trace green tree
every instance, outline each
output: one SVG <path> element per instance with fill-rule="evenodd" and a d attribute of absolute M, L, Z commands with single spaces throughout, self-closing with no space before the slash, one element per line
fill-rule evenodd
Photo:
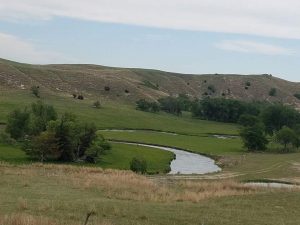
<path fill-rule="evenodd" d="M 276 142 L 277 142 L 285 147 L 284 148 L 283 151 L 286 152 L 290 151 L 289 150 L 288 145 L 292 145 L 293 147 L 297 147 L 298 143 L 298 138 L 296 132 L 290 128 L 286 126 L 283 127 L 283 128 L 276 133 L 275 138 Z"/>
<path fill-rule="evenodd" d="M 266 147 L 268 143 L 268 141 L 264 132 L 264 128 L 263 125 L 259 124 L 256 124 L 252 126 L 243 127 L 240 133 L 240 135 L 244 143 L 244 145 L 248 150 L 249 151 L 261 151 L 266 150 Z"/>
<path fill-rule="evenodd" d="M 291 107 L 280 104 L 274 104 L 276 105 L 271 105 L 265 108 L 262 113 L 262 120 L 265 125 L 266 131 L 268 134 L 272 135 L 277 131 L 278 131 L 284 126 L 290 127 L 291 128 L 300 122 L 300 114 L 298 111 Z"/>
<path fill-rule="evenodd" d="M 22 139 L 27 133 L 29 129 L 30 115 L 30 113 L 25 109 L 26 110 L 21 110 L 17 109 L 15 110 L 9 114 L 7 122 L 6 131 L 10 136 L 16 140 Z"/>
<path fill-rule="evenodd" d="M 45 104 L 41 101 L 39 101 L 37 102 L 32 104 L 30 114 L 31 112 L 30 125 L 30 132 L 29 130 L 30 135 L 37 135 L 46 130 L 48 122 L 52 120 L 56 120 L 57 118 L 57 113 L 54 108 L 53 106 Z"/>
<path fill-rule="evenodd" d="M 244 114 L 240 116 L 238 123 L 241 125 L 246 127 L 253 126 L 259 122 L 259 118 L 256 116 L 251 115 L 247 114 Z"/>
<path fill-rule="evenodd" d="M 55 138 L 55 133 L 47 131 L 41 133 L 37 136 L 33 137 L 31 141 L 26 142 L 26 143 L 23 147 L 23 149 L 31 158 L 39 160 L 41 162 L 48 161 L 49 159 L 53 159 L 53 160 L 58 158 L 60 154 L 60 152 L 56 137 Z"/>

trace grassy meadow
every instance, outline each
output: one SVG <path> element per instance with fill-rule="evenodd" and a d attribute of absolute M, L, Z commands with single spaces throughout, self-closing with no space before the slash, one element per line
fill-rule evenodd
<path fill-rule="evenodd" d="M 242 184 L 230 180 L 222 181 L 189 181 L 157 182 L 129 172 L 82 167 L 37 164 L 24 166 L 13 166 L 1 163 L 0 168 L 0 202 L 1 206 L 0 219 L 0 224 L 11 225 L 67 225 L 71 224 L 78 225 L 83 223 L 88 212 L 96 213 L 91 218 L 89 225 L 182 225 L 197 224 L 214 225 L 218 224 L 227 225 L 280 225 L 284 224 L 295 225 L 300 223 L 299 213 L 300 207 L 300 193 L 296 190 L 270 190 L 246 187 Z"/>
<path fill-rule="evenodd" d="M 247 187 L 240 181 L 263 179 L 272 179 L 300 183 L 300 153 L 285 154 L 263 153 L 247 153 L 243 148 L 240 138 L 218 139 L 211 134 L 238 135 L 237 125 L 197 120 L 188 114 L 178 117 L 162 113 L 155 114 L 136 111 L 133 106 L 101 99 L 102 109 L 93 109 L 92 104 L 96 99 L 88 98 L 83 101 L 73 99 L 71 96 L 41 93 L 43 101 L 53 105 L 61 113 L 67 111 L 75 113 L 81 120 L 95 122 L 101 134 L 108 139 L 136 142 L 169 146 L 212 155 L 218 157 L 218 162 L 223 168 L 223 172 L 202 176 L 190 176 L 191 180 L 182 178 L 177 180 L 161 174 L 166 172 L 173 157 L 172 153 L 151 148 L 117 143 L 112 143 L 112 150 L 104 154 L 96 165 L 83 165 L 39 164 L 31 162 L 18 146 L 0 144 L 0 225 L 82 225 L 88 212 L 94 213 L 88 225 L 188 225 L 192 224 L 207 225 L 284 225 L 299 225 L 300 195 L 299 189 L 282 190 Z M 4 123 L 9 112 L 18 107 L 24 107 L 37 100 L 28 91 L 8 92 L 1 92 L 0 101 L 0 122 Z M 160 174 L 147 177 L 138 175 L 128 171 L 130 162 L 135 157 L 147 159 L 149 173 Z M 122 129 L 137 129 L 135 132 L 102 131 L 109 128 Z M 174 132 L 176 135 L 156 131 Z"/>

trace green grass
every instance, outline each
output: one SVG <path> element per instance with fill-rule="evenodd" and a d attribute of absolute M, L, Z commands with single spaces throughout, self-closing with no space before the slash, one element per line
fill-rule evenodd
<path fill-rule="evenodd" d="M 139 142 L 144 143 L 151 144 L 155 144 L 168 146 L 180 148 L 191 151 L 199 153 L 203 153 L 213 155 L 236 154 L 245 152 L 244 151 L 241 140 L 237 138 L 231 139 L 219 139 L 214 137 L 179 135 L 166 134 L 162 133 L 145 131 L 127 132 L 105 131 L 99 131 L 105 138 L 110 139 L 125 141 Z"/>
<path fill-rule="evenodd" d="M 72 183 L 68 179 L 62 180 L 50 173 L 45 177 L 42 172 L 36 174 L 18 173 L 17 168 L 14 173 L 2 167 L 0 171 L 0 192 L 1 214 L 22 213 L 37 216 L 41 215 L 58 221 L 65 225 L 74 224 L 83 224 L 86 213 L 92 208 L 96 213 L 90 222 L 110 221 L 114 225 L 200 225 L 204 224 L 209 225 L 280 225 L 284 224 L 291 225 L 296 225 L 300 224 L 300 192 L 284 191 L 276 191 L 257 193 L 249 195 L 225 197 L 219 197 L 203 200 L 197 203 L 187 202 L 167 202 L 163 203 L 147 201 L 120 200 L 113 197 L 107 197 L 97 188 L 87 188 L 76 186 L 76 182 Z M 26 207 L 22 207 L 22 202 L 26 202 Z"/>
<path fill-rule="evenodd" d="M 67 111 L 77 114 L 83 121 L 94 121 L 99 128 L 111 128 L 150 129 L 168 131 L 191 134 L 204 134 L 208 133 L 231 134 L 237 134 L 238 131 L 236 125 L 230 124 L 207 121 L 203 121 L 191 118 L 191 116 L 185 114 L 181 117 L 179 117 L 168 114 L 162 112 L 157 114 L 144 112 L 135 110 L 134 106 L 113 102 L 107 101 L 104 99 L 100 99 L 102 105 L 101 109 L 92 108 L 92 105 L 95 99 L 86 99 L 82 101 L 74 99 L 70 96 L 56 96 L 46 93 L 41 92 L 42 100 L 49 104 L 51 104 L 61 113 Z M 32 96 L 28 90 L 25 91 L 5 92 L 1 92 L 0 99 L 0 122 L 6 122 L 7 115 L 14 109 L 27 106 L 39 99 Z"/>
<path fill-rule="evenodd" d="M 11 146 L 3 144 L 0 143 L 0 161 L 2 161 L 15 164 L 21 164 L 30 162 L 25 153 L 19 148 L 15 146 Z"/>
<path fill-rule="evenodd" d="M 173 153 L 156 149 L 146 147 L 130 145 L 113 143 L 112 145 L 112 149 L 104 154 L 96 165 L 97 166 L 103 168 L 109 168 L 125 170 L 129 170 L 131 161 L 134 157 L 146 159 L 147 163 L 147 172 L 152 174 L 159 173 L 164 173 L 168 172 L 170 168 L 169 165 L 173 158 Z M 14 164 L 24 164 L 32 162 L 26 155 L 19 147 L 15 146 L 11 146 L 0 144 L 0 161 L 2 161 Z M 83 165 L 94 166 L 93 164 L 85 164 Z"/>
<path fill-rule="evenodd" d="M 140 158 L 144 158 L 147 162 L 147 173 L 164 173 L 168 172 L 170 168 L 169 165 L 173 158 L 173 153 L 156 149 L 146 147 L 130 145 L 113 143 L 112 146 L 112 150 L 107 152 L 106 154 L 102 156 L 100 161 L 98 165 L 103 168 L 109 168 L 126 170 L 130 169 L 130 164 L 131 160 L 135 157 Z"/>

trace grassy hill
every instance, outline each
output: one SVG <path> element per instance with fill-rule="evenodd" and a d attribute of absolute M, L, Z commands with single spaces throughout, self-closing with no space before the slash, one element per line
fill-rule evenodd
<path fill-rule="evenodd" d="M 115 68 L 93 65 L 33 65 L 18 63 L 6 60 L 0 59 L 0 88 L 5 89 L 24 90 L 29 89 L 33 85 L 39 85 L 44 91 L 63 96 L 71 96 L 73 93 L 82 94 L 87 98 L 99 98 L 102 100 L 111 100 L 131 103 L 142 98 L 155 100 L 161 97 L 170 95 L 175 96 L 181 93 L 185 93 L 192 97 L 196 97 L 200 98 L 204 95 L 210 95 L 213 97 L 221 97 L 248 100 L 275 101 L 279 101 L 300 107 L 300 100 L 293 95 L 300 92 L 300 83 L 295 83 L 283 80 L 266 74 L 262 75 L 250 75 L 246 76 L 238 75 L 211 74 L 201 75 L 197 75 L 179 74 L 153 70 L 122 68 Z M 277 89 L 276 96 L 270 96 L 269 91 L 273 88 Z M 110 90 L 105 90 L 106 86 Z"/>

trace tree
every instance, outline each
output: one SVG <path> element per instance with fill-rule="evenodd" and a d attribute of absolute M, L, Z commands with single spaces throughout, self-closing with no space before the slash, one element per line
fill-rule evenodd
<path fill-rule="evenodd" d="M 106 152 L 106 151 L 111 149 L 111 145 L 102 137 L 104 136 L 98 136 L 93 142 L 89 148 L 87 149 L 86 154 L 86 162 L 92 163 L 96 163 L 100 155 Z"/>
<path fill-rule="evenodd" d="M 131 162 L 130 163 L 130 170 L 132 170 L 134 172 L 144 174 L 147 172 L 147 162 L 143 159 L 133 158 Z"/>
<path fill-rule="evenodd" d="M 294 125 L 299 123 L 300 121 L 300 113 L 295 109 L 289 106 L 287 106 L 280 104 L 274 104 L 276 105 L 271 105 L 267 107 L 262 111 L 262 115 L 261 116 L 262 120 L 265 125 L 266 131 L 268 134 L 273 135 L 275 132 L 280 130 L 283 126 L 287 126 L 288 127 L 293 128 Z"/>
<path fill-rule="evenodd" d="M 13 138 L 16 140 L 22 139 L 27 133 L 29 129 L 30 115 L 26 108 L 24 111 L 17 109 L 11 113 L 9 114 L 6 128 L 6 132 Z"/>
<path fill-rule="evenodd" d="M 259 118 L 256 116 L 251 115 L 247 114 L 242 114 L 244 115 L 241 115 L 238 121 L 239 124 L 246 127 L 250 127 L 253 126 L 259 122 Z"/>
<path fill-rule="evenodd" d="M 39 135 L 41 132 L 46 131 L 47 125 L 49 121 L 58 119 L 57 118 L 57 113 L 54 108 L 53 106 L 44 104 L 42 101 L 38 101 L 38 102 L 32 104 L 30 114 L 31 114 L 30 119 L 30 127 L 29 134 L 32 135 Z"/>
<path fill-rule="evenodd" d="M 243 127 L 240 133 L 240 135 L 244 143 L 244 145 L 248 150 L 249 151 L 259 151 L 265 150 L 268 143 L 268 141 L 264 132 L 264 128 L 262 124 L 256 123 L 258 124 L 256 124 L 252 126 Z"/>
<path fill-rule="evenodd" d="M 178 116 L 182 114 L 182 110 L 183 110 L 182 106 L 178 100 L 177 98 L 171 97 L 164 97 L 166 98 L 160 98 L 158 101 L 160 104 L 161 111 L 162 110 L 168 113 L 174 114 Z"/>
<path fill-rule="evenodd" d="M 32 86 L 31 89 L 32 94 L 36 97 L 39 98 L 40 98 L 39 87 L 40 86 Z"/>
<path fill-rule="evenodd" d="M 46 161 L 50 159 L 57 159 L 60 154 L 60 152 L 56 137 L 55 138 L 55 133 L 47 131 L 45 131 L 40 134 L 32 139 L 32 140 L 27 142 L 23 147 L 23 149 L 31 158 L 36 159 L 42 162 Z"/>
<path fill-rule="evenodd" d="M 159 112 L 160 108 L 161 107 L 157 104 L 159 103 L 153 102 L 149 102 L 144 99 L 141 99 L 136 102 L 136 109 L 139 110 L 147 112 L 152 112 L 154 113 Z"/>
<path fill-rule="evenodd" d="M 276 142 L 277 142 L 284 146 L 284 152 L 288 152 L 288 145 L 293 145 L 291 146 L 297 147 L 298 143 L 298 138 L 295 131 L 290 128 L 286 126 L 283 127 L 283 128 L 276 133 L 275 138 Z"/>

